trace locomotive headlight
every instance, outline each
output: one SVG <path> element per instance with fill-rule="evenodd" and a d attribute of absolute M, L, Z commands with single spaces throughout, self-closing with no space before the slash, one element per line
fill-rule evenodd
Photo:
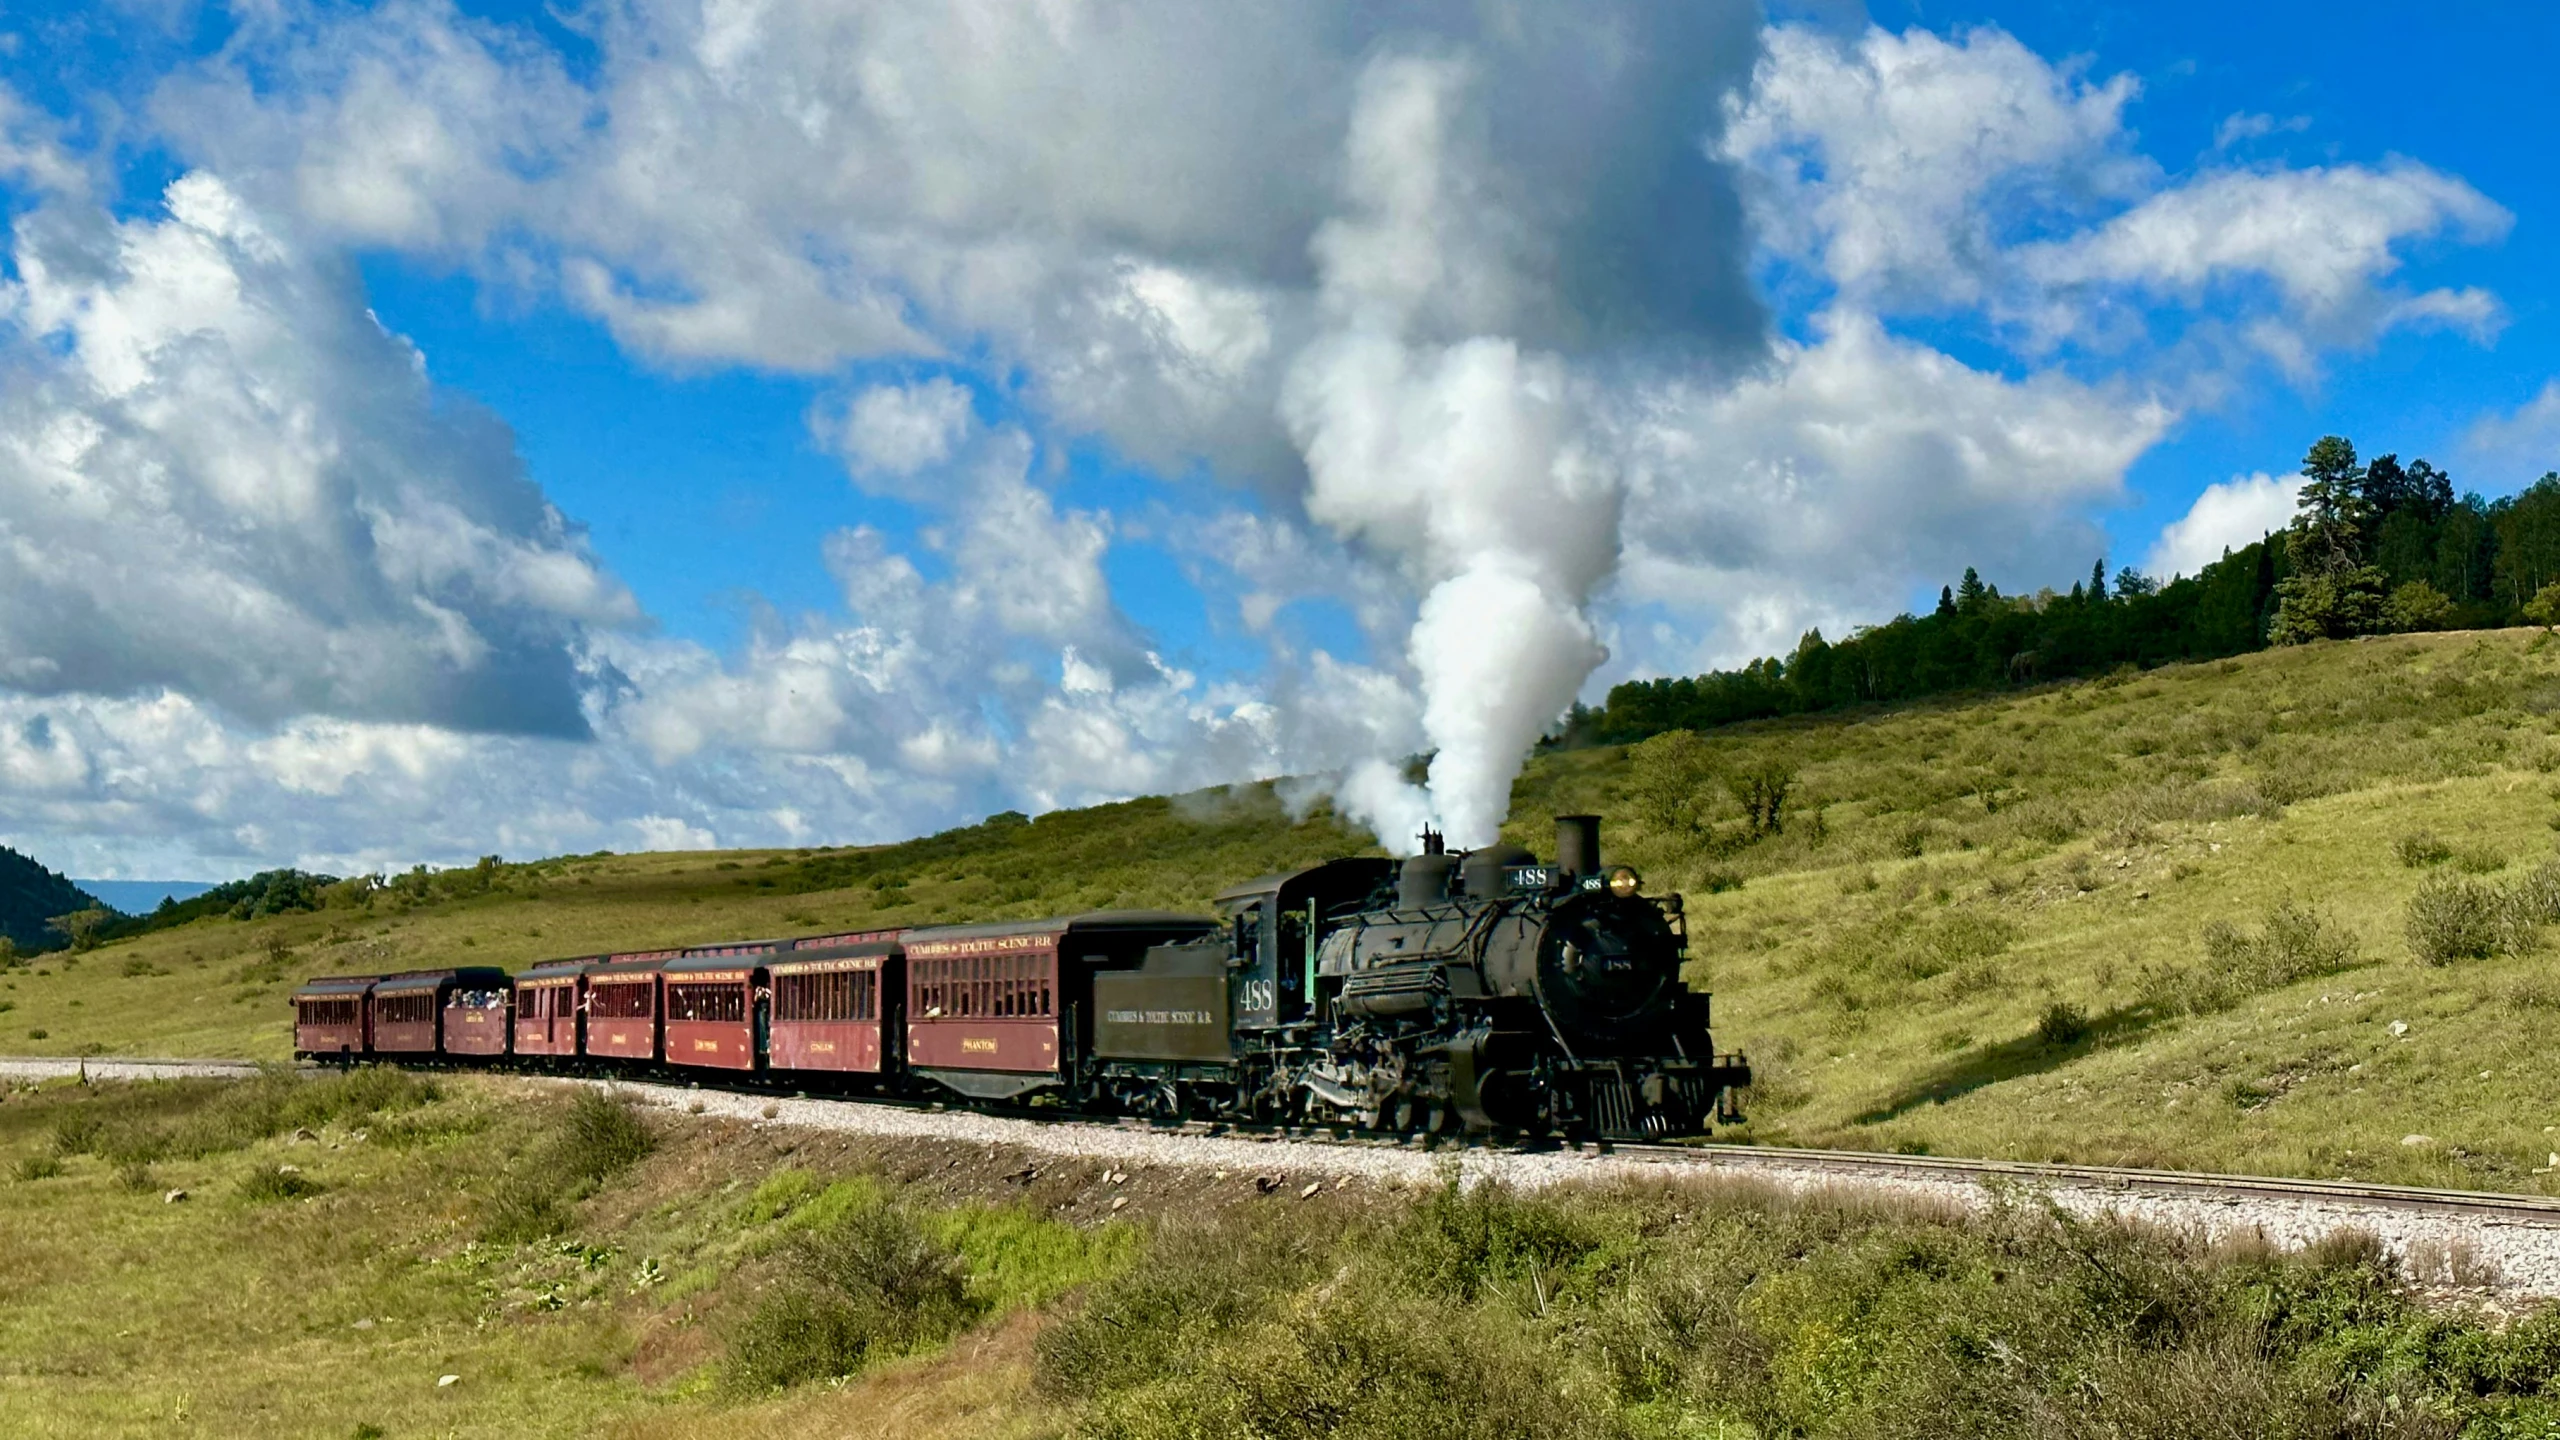
<path fill-rule="evenodd" d="M 1609 891 L 1613 896 L 1623 899 L 1635 896 L 1639 891 L 1641 882 L 1638 874 L 1632 867 L 1620 866 L 1610 871 L 1607 882 Z"/>

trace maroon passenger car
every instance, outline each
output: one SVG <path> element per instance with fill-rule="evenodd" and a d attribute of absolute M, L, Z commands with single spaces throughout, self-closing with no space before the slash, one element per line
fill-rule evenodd
<path fill-rule="evenodd" d="M 767 1062 L 771 1069 L 829 1071 L 876 1075 L 886 1069 L 890 1041 L 896 1037 L 894 1010 L 903 993 L 903 953 L 898 930 L 831 935 L 797 940 L 770 960 L 771 1010 Z"/>
<path fill-rule="evenodd" d="M 973 1098 L 1004 1099 L 1076 1080 L 1073 1068 L 1091 1044 L 1090 977 L 1095 970 L 1135 966 L 1149 946 L 1197 939 L 1220 929 L 1211 919 L 1162 912 L 1102 911 L 1070 917 L 913 930 L 903 940 L 908 972 L 906 1064 L 916 1073 Z"/>
<path fill-rule="evenodd" d="M 579 1053 L 580 1028 L 585 998 L 584 975 L 593 958 L 545 961 L 516 976 L 513 1013 L 514 1053 L 520 1056 L 573 1057 Z"/>
<path fill-rule="evenodd" d="M 370 976 L 316 977 L 296 991 L 295 1055 L 300 1059 L 334 1058 L 349 1062 L 369 1049 L 367 996 L 376 981 Z"/>
<path fill-rule="evenodd" d="M 780 942 L 752 941 L 691 947 L 661 966 L 664 1006 L 664 1058 L 668 1064 L 737 1070 L 754 1070 L 762 1050 L 765 961 L 780 948 Z"/>
<path fill-rule="evenodd" d="M 678 949 L 618 954 L 584 967 L 588 1012 L 582 1052 L 592 1058 L 650 1061 L 660 1058 L 658 1021 L 661 965 L 683 954 Z"/>
<path fill-rule="evenodd" d="M 509 980 L 504 971 L 491 967 L 464 967 L 403 972 L 374 981 L 370 997 L 370 1052 L 381 1057 L 433 1056 L 443 1052 L 442 1024 L 447 996 L 455 990 L 503 991 Z"/>

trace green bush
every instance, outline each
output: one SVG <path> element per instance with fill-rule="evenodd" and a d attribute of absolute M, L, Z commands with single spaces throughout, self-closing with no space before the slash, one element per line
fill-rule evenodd
<path fill-rule="evenodd" d="M 795 1232 L 785 1252 L 785 1278 L 768 1292 L 731 1337 L 726 1364 L 727 1380 L 737 1390 L 758 1392 L 857 1373 L 871 1363 L 947 1339 L 977 1318 L 958 1253 L 935 1239 L 904 1210 L 890 1203 L 873 1203 Z"/>
<path fill-rule="evenodd" d="M 54 1146 L 63 1154 L 90 1154 L 119 1165 L 229 1153 L 294 1129 L 363 1125 L 386 1113 L 413 1109 L 436 1100 L 441 1093 L 433 1082 L 387 1066 L 309 1077 L 278 1067 L 241 1081 L 202 1079 L 155 1080 L 99 1086 L 53 1125 Z"/>
<path fill-rule="evenodd" d="M 2435 1437 L 2545 1433 L 2560 1411 L 2543 1393 L 2560 1377 L 2560 1316 L 2499 1325 L 2428 1312 L 2369 1235 L 2344 1235 L 2297 1254 L 2203 1250 L 2196 1241 L 2009 1200 L 1969 1217 L 1876 1203 L 1790 1202 L 1734 1188 L 1672 1187 L 1530 1195 L 1445 1191 L 1384 1219 L 1344 1224 L 1340 1215 L 1298 1207 L 1161 1231 L 1143 1256 L 1042 1333 L 1035 1376 L 1040 1391 L 1068 1409 L 1062 1431 L 1113 1440 L 1436 1436 L 1630 1440 L 1711 1435 L 1886 1437 Z"/>
<path fill-rule="evenodd" d="M 2048 1006 L 2039 1019 L 2036 1038 L 2047 1048 L 2065 1048 L 2078 1044 L 2089 1036 L 2091 1029 L 2089 1017 L 2083 1009 L 2068 1002 L 2057 1001 Z"/>
<path fill-rule="evenodd" d="M 557 1237 L 568 1233 L 574 1224 L 570 1203 L 554 1185 L 530 1174 L 510 1174 L 500 1180 L 483 1214 L 480 1229 L 481 1238 L 496 1244 L 520 1244 Z"/>
<path fill-rule="evenodd" d="M 605 1089 L 580 1088 L 545 1140 L 498 1182 L 481 1217 L 481 1238 L 498 1244 L 516 1244 L 563 1235 L 573 1227 L 572 1206 L 655 1150 L 656 1136 L 625 1095 Z"/>
<path fill-rule="evenodd" d="M 2395 852 L 2402 866 L 2418 868 L 2440 863 L 2451 858 L 2453 852 L 2449 844 L 2430 831 L 2422 829 L 2403 834 L 2395 843 Z"/>
<path fill-rule="evenodd" d="M 2462 960 L 2485 958 L 2499 950 L 2507 929 L 2500 893 L 2488 884 L 2456 877 L 2435 877 L 2421 884 L 2408 903 L 2404 929 L 2412 951 L 2423 963 L 2442 967 Z"/>
<path fill-rule="evenodd" d="M 245 1201 L 256 1203 L 296 1200 L 320 1193 L 322 1187 L 294 1168 L 281 1165 L 263 1165 L 252 1170 L 239 1184 L 238 1192 Z"/>
<path fill-rule="evenodd" d="M 2354 937 L 2318 911 L 2286 901 L 2273 906 L 2256 932 L 2224 920 L 2209 923 L 2200 931 L 2204 962 L 2201 966 L 2152 968 L 2143 975 L 2142 988 L 2145 1001 L 2164 1010 L 2202 1015 L 2232 1008 L 2254 995 L 2362 963 Z"/>
<path fill-rule="evenodd" d="M 606 1090 L 582 1089 L 573 1102 L 551 1154 L 555 1170 L 574 1184 L 592 1189 L 647 1157 L 655 1148 L 657 1138 L 626 1097 Z"/>

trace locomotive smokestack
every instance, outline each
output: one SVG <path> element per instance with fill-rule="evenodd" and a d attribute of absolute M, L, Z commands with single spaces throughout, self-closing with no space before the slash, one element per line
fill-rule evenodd
<path fill-rule="evenodd" d="M 1557 816 L 1556 866 L 1564 876 L 1576 878 L 1598 873 L 1600 866 L 1600 817 L 1595 814 Z"/>

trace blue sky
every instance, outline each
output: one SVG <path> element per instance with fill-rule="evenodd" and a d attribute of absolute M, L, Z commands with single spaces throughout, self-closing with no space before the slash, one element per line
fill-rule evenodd
<path fill-rule="evenodd" d="M 1967 563 L 2011 589 L 2070 584 L 2097 558 L 2174 570 L 2282 520 L 2293 461 L 2322 432 L 2433 460 L 2493 496 L 2560 462 L 2560 342 L 2543 255 L 2556 215 L 2535 81 L 2560 32 L 2547 6 L 2469 6 L 2424 25 L 2383 6 L 2121 4 L 1601 6 L 1514 15 L 1470 4 L 1189 7 L 1097 0 L 963 26 L 940 6 L 653 0 L 608 8 L 447 4 L 222 6 L 173 2 L 0 15 L 0 189 L 12 222 L 0 403 L 21 444 L 0 468 L 0 837 L 86 873 L 220 875 L 279 862 L 338 869 L 552 850 L 883 839 L 1015 809 L 1298 773 L 1385 833 L 1490 825 L 1523 747 L 1564 704 L 1629 676 L 1729 663 L 1920 603 Z M 1420 789 L 1395 762 L 1424 750 L 1443 759 Z"/>

